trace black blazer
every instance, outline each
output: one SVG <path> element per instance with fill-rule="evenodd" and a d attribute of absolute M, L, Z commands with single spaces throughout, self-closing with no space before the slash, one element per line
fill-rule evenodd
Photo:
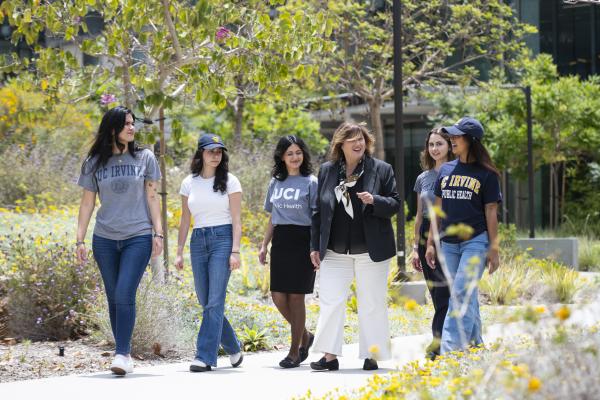
<path fill-rule="evenodd" d="M 391 222 L 391 218 L 398 212 L 401 206 L 401 201 L 397 192 L 394 171 L 389 163 L 366 156 L 363 177 L 363 190 L 372 194 L 375 202 L 371 205 L 362 205 L 365 236 L 369 255 L 374 262 L 386 260 L 396 255 L 395 237 Z M 336 163 L 330 161 L 321 165 L 318 176 L 318 188 L 317 209 L 312 218 L 311 245 L 311 251 L 319 251 L 321 261 L 326 255 L 336 199 L 334 189 L 338 184 L 338 168 Z"/>

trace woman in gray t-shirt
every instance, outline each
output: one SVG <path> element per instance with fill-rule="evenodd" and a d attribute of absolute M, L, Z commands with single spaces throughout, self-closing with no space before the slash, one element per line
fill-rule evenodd
<path fill-rule="evenodd" d="M 97 194 L 101 204 L 97 214 L 92 243 L 93 254 L 101 273 L 108 301 L 109 315 L 116 346 L 115 356 L 110 370 L 118 376 L 133 372 L 133 365 L 130 355 L 131 339 L 135 321 L 135 301 L 137 288 L 151 256 L 159 255 L 162 251 L 163 232 L 161 224 L 157 182 L 162 176 L 156 159 L 151 151 L 137 148 L 134 141 L 135 129 L 135 117 L 129 109 L 119 106 L 109 110 L 104 114 L 94 142 L 82 166 L 78 184 L 84 189 L 79 211 L 76 241 L 76 253 L 80 263 L 87 261 L 87 250 L 84 242 L 88 225 L 94 210 Z"/>
<path fill-rule="evenodd" d="M 417 211 L 415 219 L 415 240 L 410 258 L 412 264 L 415 269 L 423 272 L 428 285 L 435 311 L 432 323 L 433 341 L 427 348 L 427 356 L 432 359 L 439 355 L 441 334 L 448 307 L 448 303 L 450 295 L 446 280 L 441 268 L 432 269 L 426 264 L 425 256 L 427 237 L 430 225 L 429 212 L 429 206 L 435 202 L 434 188 L 440 167 L 446 162 L 454 159 L 448 134 L 444 133 L 439 129 L 433 129 L 428 135 L 425 143 L 425 147 L 421 153 L 421 165 L 424 171 L 418 176 L 415 183 L 414 190 L 417 194 Z"/>
<path fill-rule="evenodd" d="M 291 325 L 291 345 L 288 355 L 278 364 L 283 368 L 298 367 L 308 356 L 308 352 L 315 336 L 305 328 L 306 313 L 304 300 L 306 294 L 312 293 L 314 287 L 315 271 L 310 259 L 311 218 L 316 207 L 317 191 L 317 179 L 312 173 L 309 150 L 303 140 L 292 135 L 281 138 L 276 146 L 271 180 L 267 192 L 264 209 L 271 214 L 259 253 L 259 262 L 265 265 L 268 244 L 272 241 L 270 263 L 270 281 L 272 298 L 279 311 Z"/>

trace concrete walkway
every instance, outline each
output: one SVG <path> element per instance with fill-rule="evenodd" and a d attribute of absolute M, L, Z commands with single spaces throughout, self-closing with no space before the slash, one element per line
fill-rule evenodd
<path fill-rule="evenodd" d="M 285 357 L 286 352 L 264 352 L 256 354 L 247 354 L 241 367 L 231 368 L 228 358 L 223 357 L 218 360 L 219 367 L 210 372 L 196 373 L 189 373 L 189 363 L 166 364 L 162 365 L 135 369 L 135 373 L 122 377 L 117 377 L 108 372 L 5 383 L 0 385 L 1 397 L 7 399 L 63 399 L 74 396 L 87 400 L 92 399 L 108 400 L 113 399 L 166 399 L 170 400 L 181 399 L 185 396 L 196 399 L 209 398 L 234 399 L 288 399 L 305 395 L 309 389 L 314 394 L 322 395 L 336 388 L 354 388 L 362 386 L 371 375 L 386 373 L 400 364 L 423 357 L 423 350 L 431 338 L 430 334 L 398 338 L 394 340 L 395 361 L 379 362 L 379 371 L 362 371 L 362 360 L 357 359 L 358 353 L 358 344 L 346 345 L 343 350 L 345 357 L 340 357 L 340 370 L 332 372 L 318 372 L 310 370 L 309 361 L 316 361 L 321 355 L 313 354 L 298 368 L 283 370 L 278 365 L 279 361 Z"/>
<path fill-rule="evenodd" d="M 320 355 L 314 354 L 299 368 L 284 370 L 278 367 L 278 362 L 285 356 L 286 352 L 265 352 L 257 354 L 247 354 L 241 368 L 230 368 L 228 358 L 219 359 L 220 368 L 204 373 L 188 373 L 189 363 L 168 364 L 136 369 L 134 374 L 124 377 L 114 377 L 110 372 L 23 381 L 0 384 L 0 393 L 4 399 L 64 399 L 70 397 L 107 400 L 118 399 L 159 399 L 178 400 L 186 397 L 199 399 L 214 396 L 225 399 L 288 399 L 305 395 L 309 389 L 314 395 L 322 395 L 336 388 L 345 389 L 357 388 L 365 384 L 368 378 L 376 373 L 384 374 L 412 360 L 423 359 L 424 349 L 431 339 L 430 334 L 394 338 L 393 343 L 394 361 L 381 362 L 379 371 L 362 371 L 362 360 L 357 359 L 358 344 L 344 346 L 345 357 L 340 358 L 340 370 L 333 372 L 313 372 L 307 362 L 317 360 Z M 549 318 L 546 323 L 542 323 L 534 328 L 526 323 L 501 324 L 489 326 L 483 338 L 488 344 L 502 337 L 507 338 L 536 329 L 543 329 L 544 325 L 556 323 L 556 318 Z M 587 326 L 600 322 L 600 302 L 595 302 L 575 309 L 567 322 Z"/>

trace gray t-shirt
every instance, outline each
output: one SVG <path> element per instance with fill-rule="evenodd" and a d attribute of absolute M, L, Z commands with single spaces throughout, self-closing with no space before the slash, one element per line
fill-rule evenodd
<path fill-rule="evenodd" d="M 422 205 L 423 214 L 424 218 L 428 218 L 428 211 L 427 200 L 433 204 L 435 203 L 435 198 L 434 189 L 437 178 L 439 172 L 434 169 L 430 169 L 422 172 L 417 178 L 414 187 L 414 191 L 419 194 L 418 198 Z"/>
<path fill-rule="evenodd" d="M 298 175 L 296 176 L 289 176 L 283 181 L 272 178 L 270 182 L 265 200 L 264 208 L 267 212 L 272 213 L 272 225 L 289 225 L 310 226 L 313 212 L 316 210 L 317 202 L 317 179 L 314 175 L 306 176 Z"/>
<path fill-rule="evenodd" d="M 135 159 L 129 152 L 124 154 L 111 156 L 105 166 L 99 166 L 95 173 L 91 172 L 95 161 L 85 160 L 83 170 L 78 180 L 78 185 L 92 192 L 98 192 L 101 205 L 97 213 L 94 234 L 101 237 L 113 240 L 123 240 L 133 237 L 152 233 L 152 224 L 145 191 L 145 181 L 159 181 L 161 177 L 159 165 L 153 153 L 147 149 L 137 151 Z"/>

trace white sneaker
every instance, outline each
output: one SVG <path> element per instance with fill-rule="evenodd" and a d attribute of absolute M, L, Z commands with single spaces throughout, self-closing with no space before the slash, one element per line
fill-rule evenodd
<path fill-rule="evenodd" d="M 122 376 L 133 372 L 133 362 L 130 356 L 125 356 L 120 354 L 116 354 L 114 358 L 110 368 L 113 373 L 117 375 L 121 375 Z"/>
<path fill-rule="evenodd" d="M 211 371 L 211 366 L 198 359 L 194 359 L 191 364 L 189 368 L 191 372 L 202 372 Z"/>
<path fill-rule="evenodd" d="M 242 352 L 238 352 L 229 356 L 232 367 L 237 367 L 242 364 L 243 358 L 243 354 Z"/>

